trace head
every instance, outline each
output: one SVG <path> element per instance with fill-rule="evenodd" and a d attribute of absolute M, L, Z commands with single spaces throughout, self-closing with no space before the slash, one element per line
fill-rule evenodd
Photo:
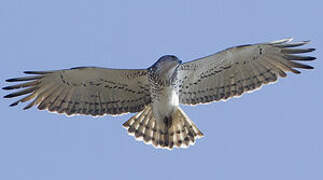
<path fill-rule="evenodd" d="M 148 69 L 160 79 L 165 79 L 163 80 L 171 79 L 175 77 L 176 77 L 176 70 L 179 66 L 181 63 L 181 62 L 176 56 L 172 55 L 165 55 L 158 59 L 159 60 Z"/>
<path fill-rule="evenodd" d="M 160 57 L 156 63 L 151 66 L 151 68 L 156 68 L 153 70 L 158 71 L 169 71 L 174 70 L 183 62 L 176 57 L 177 56 L 171 55 L 166 55 L 161 57 Z"/>

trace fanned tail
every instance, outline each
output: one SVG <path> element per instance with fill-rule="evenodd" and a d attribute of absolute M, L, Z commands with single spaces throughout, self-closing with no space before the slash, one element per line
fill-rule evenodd
<path fill-rule="evenodd" d="M 173 114 L 167 121 L 171 121 L 171 123 L 165 124 L 165 122 L 157 122 L 154 116 L 152 111 L 152 107 L 149 105 L 144 108 L 144 110 L 138 113 L 122 125 L 128 130 L 129 134 L 135 137 L 135 139 L 143 141 L 148 144 L 152 144 L 155 148 L 162 148 L 173 149 L 173 147 L 181 148 L 185 148 L 189 146 L 194 144 L 196 139 L 203 137 L 202 133 L 183 111 L 178 107 L 176 111 Z"/>

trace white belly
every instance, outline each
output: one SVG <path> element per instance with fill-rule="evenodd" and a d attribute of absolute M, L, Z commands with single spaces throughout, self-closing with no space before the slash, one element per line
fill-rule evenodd
<path fill-rule="evenodd" d="M 166 115 L 168 117 L 171 116 L 174 111 L 175 110 L 176 110 L 179 105 L 179 97 L 174 88 L 172 87 L 166 87 L 161 91 L 160 90 L 159 95 L 158 99 L 154 100 L 153 101 L 153 112 L 156 118 L 160 120 L 163 120 Z"/>

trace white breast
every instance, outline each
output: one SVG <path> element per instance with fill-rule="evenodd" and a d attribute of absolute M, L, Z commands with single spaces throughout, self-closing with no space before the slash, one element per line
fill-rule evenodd
<path fill-rule="evenodd" d="M 164 119 L 165 116 L 169 117 L 179 105 L 179 97 L 174 88 L 174 87 L 169 86 L 171 87 L 164 87 L 162 91 L 160 91 L 158 96 L 156 100 L 154 101 L 153 99 L 153 111 L 156 118 L 161 120 Z"/>

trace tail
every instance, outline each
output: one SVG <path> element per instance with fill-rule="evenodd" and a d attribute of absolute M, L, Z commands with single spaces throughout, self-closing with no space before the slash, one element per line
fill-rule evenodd
<path fill-rule="evenodd" d="M 175 111 L 171 118 L 171 122 L 168 127 L 163 124 L 159 124 L 165 122 L 157 122 L 153 114 L 151 106 L 146 106 L 143 111 L 138 113 L 122 125 L 127 129 L 128 129 L 128 133 L 136 138 L 136 140 L 141 140 L 148 144 L 151 144 L 157 148 L 163 148 L 172 149 L 174 146 L 180 148 L 184 148 L 194 144 L 196 139 L 203 137 L 202 133 L 183 111 L 179 108 Z"/>

